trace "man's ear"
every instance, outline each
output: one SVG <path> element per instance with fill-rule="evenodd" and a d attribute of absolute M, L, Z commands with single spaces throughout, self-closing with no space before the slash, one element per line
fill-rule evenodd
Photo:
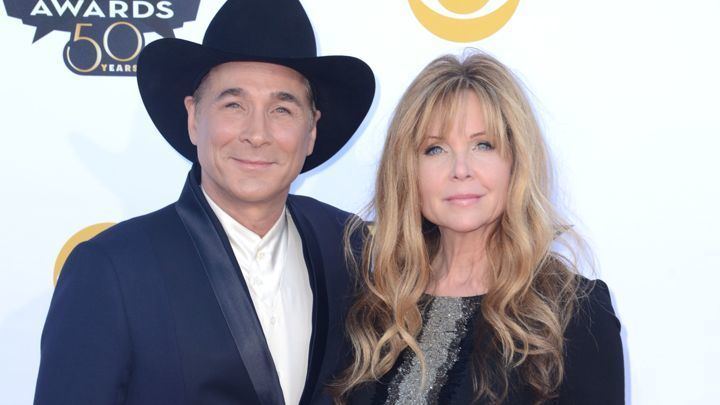
<path fill-rule="evenodd" d="M 317 134 L 317 124 L 321 116 L 321 112 L 318 110 L 316 110 L 313 117 L 312 127 L 309 134 L 310 135 L 310 139 L 308 143 L 308 147 L 307 151 L 306 156 L 309 156 L 313 152 Z"/>
<path fill-rule="evenodd" d="M 190 140 L 193 145 L 197 145 L 197 138 L 196 115 L 196 111 L 197 105 L 196 105 L 194 97 L 190 96 L 186 96 L 184 100 L 185 107 L 187 112 L 187 122 L 188 132 Z"/>

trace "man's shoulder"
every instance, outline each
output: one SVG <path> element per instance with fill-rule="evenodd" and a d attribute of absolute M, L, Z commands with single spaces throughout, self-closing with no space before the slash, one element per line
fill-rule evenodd
<path fill-rule="evenodd" d="M 288 203 L 295 209 L 299 211 L 304 215 L 309 217 L 328 218 L 334 218 L 342 220 L 343 223 L 349 218 L 354 215 L 329 204 L 323 202 L 311 197 L 299 195 L 288 195 Z"/>
<path fill-rule="evenodd" d="M 105 248 L 116 248 L 122 246 L 131 246 L 137 244 L 145 243 L 149 234 L 161 231 L 170 227 L 179 220 L 174 204 L 172 204 L 153 212 L 125 220 L 114 225 L 97 235 L 89 241 L 89 244 Z"/>
<path fill-rule="evenodd" d="M 96 279 L 107 275 L 110 270 L 117 277 L 124 280 L 138 280 L 135 276 L 146 273 L 147 266 L 155 265 L 158 258 L 158 252 L 172 251 L 171 255 L 164 252 L 162 258 L 171 258 L 176 257 L 176 252 L 184 250 L 179 248 L 183 242 L 181 235 L 182 226 L 173 204 L 154 212 L 126 220 L 114 225 L 90 239 L 81 243 L 74 247 L 63 266 L 61 278 L 58 283 L 66 283 L 70 274 L 89 279 Z M 67 269 L 72 269 L 68 274 Z M 97 269 L 107 269 L 103 271 Z"/>

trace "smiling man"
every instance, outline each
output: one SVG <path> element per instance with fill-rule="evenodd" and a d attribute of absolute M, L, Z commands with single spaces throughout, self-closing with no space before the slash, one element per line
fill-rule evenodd
<path fill-rule="evenodd" d="M 351 286 L 343 258 L 342 233 L 349 214 L 310 198 L 289 195 L 291 183 L 298 175 L 327 161 L 350 139 L 368 111 L 374 92 L 373 72 L 361 60 L 346 56 L 317 57 L 313 32 L 302 6 L 295 0 L 228 0 L 209 26 L 202 45 L 176 39 L 161 39 L 145 47 L 138 62 L 138 84 L 147 111 L 165 139 L 193 164 L 179 201 L 159 211 L 120 223 L 73 250 L 62 271 L 43 332 L 41 363 L 35 398 L 37 404 L 302 404 L 330 402 L 323 390 L 344 357 L 341 352 L 344 317 Z"/>
<path fill-rule="evenodd" d="M 188 114 L 188 128 L 190 140 L 197 148 L 198 159 L 202 169 L 201 180 L 203 189 L 213 201 L 226 208 L 227 212 L 256 234 L 263 236 L 283 210 L 291 184 L 301 170 L 307 156 L 312 153 L 316 137 L 316 124 L 321 114 L 315 107 L 306 79 L 295 70 L 279 65 L 254 62 L 229 62 L 213 68 L 194 95 L 184 99 Z"/>

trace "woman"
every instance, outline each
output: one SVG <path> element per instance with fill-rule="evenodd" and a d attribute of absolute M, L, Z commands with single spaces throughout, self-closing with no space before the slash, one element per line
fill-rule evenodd
<path fill-rule="evenodd" d="M 372 233 L 366 236 L 360 261 L 356 262 L 361 290 L 348 315 L 347 328 L 354 359 L 334 387 L 337 402 L 356 404 L 619 404 L 624 402 L 622 347 L 619 322 L 614 315 L 606 285 L 600 281 L 591 282 L 576 273 L 574 244 L 565 244 L 566 256 L 553 249 L 562 241 L 575 236 L 550 202 L 550 169 L 545 144 L 530 105 L 517 79 L 497 60 L 481 53 L 462 60 L 449 55 L 431 62 L 410 85 L 395 111 L 379 167 L 374 204 L 376 223 Z M 348 229 L 349 236 L 363 225 L 355 222 Z"/>

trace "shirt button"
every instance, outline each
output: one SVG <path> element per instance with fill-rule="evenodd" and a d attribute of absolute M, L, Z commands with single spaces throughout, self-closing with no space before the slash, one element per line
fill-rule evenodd
<path fill-rule="evenodd" d="M 276 317 L 274 316 L 273 315 L 270 319 L 270 324 L 274 326 L 276 323 Z"/>
<path fill-rule="evenodd" d="M 262 286 L 263 282 L 260 278 L 257 277 L 253 279 L 253 285 L 258 286 Z"/>
<path fill-rule="evenodd" d="M 265 257 L 265 253 L 261 251 L 257 253 L 256 258 L 257 260 L 261 260 Z"/>

